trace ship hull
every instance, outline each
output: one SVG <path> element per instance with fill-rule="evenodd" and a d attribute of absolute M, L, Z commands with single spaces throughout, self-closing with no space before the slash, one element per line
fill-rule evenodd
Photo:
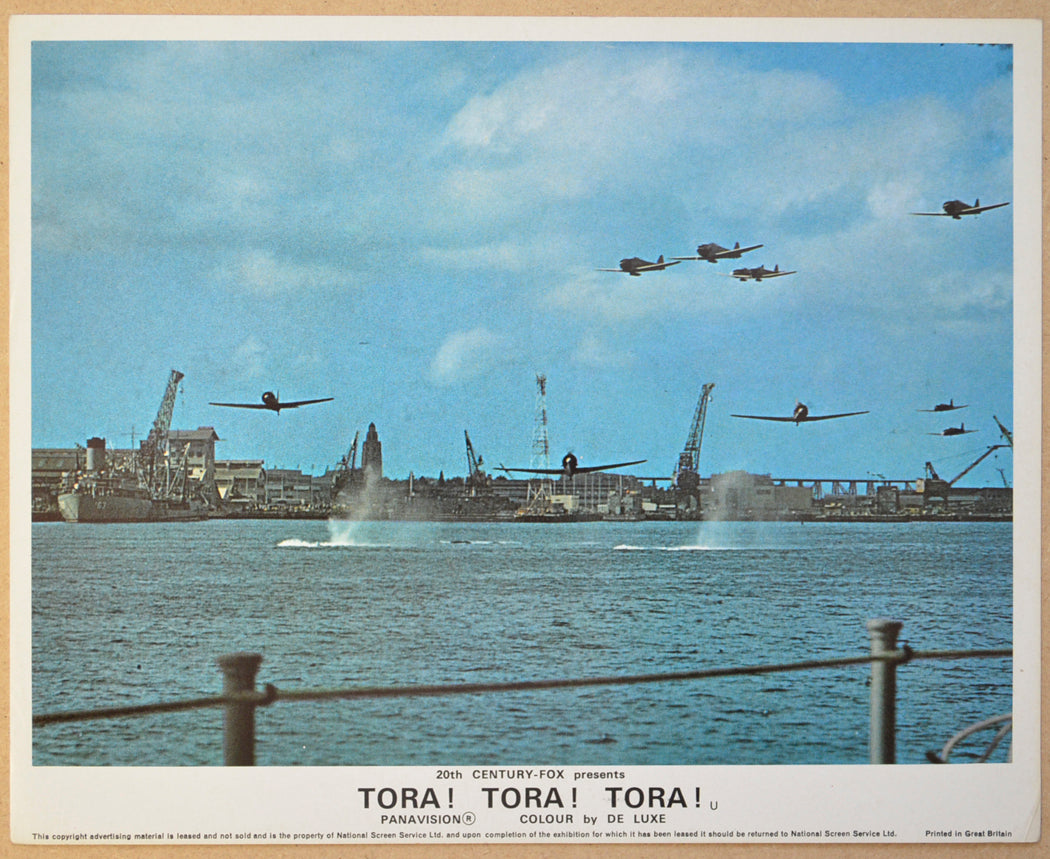
<path fill-rule="evenodd" d="M 75 492 L 59 494 L 57 501 L 62 518 L 70 522 L 116 522 L 147 521 L 151 518 L 153 505 L 151 500 L 147 497 L 108 494 L 100 496 Z"/>
<path fill-rule="evenodd" d="M 69 522 L 88 522 L 92 523 L 199 520 L 206 517 L 206 509 L 202 503 L 155 502 L 147 497 L 131 495 L 108 495 L 96 496 L 85 493 L 65 493 L 58 496 L 59 510 L 63 519 Z"/>

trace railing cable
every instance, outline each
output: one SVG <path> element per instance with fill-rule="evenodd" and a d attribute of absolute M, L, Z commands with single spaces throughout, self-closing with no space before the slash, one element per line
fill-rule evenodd
<path fill-rule="evenodd" d="M 715 668 L 676 672 L 587 678 L 477 683 L 439 684 L 411 686 L 365 687 L 309 690 L 281 690 L 268 683 L 262 691 L 244 691 L 172 702 L 58 712 L 34 715 L 31 722 L 36 726 L 91 720 L 127 717 L 223 706 L 236 703 L 265 706 L 276 701 L 315 701 L 447 696 L 461 694 L 498 693 L 688 681 L 720 677 L 743 676 L 849 666 L 868 663 L 888 663 L 900 665 L 916 660 L 944 660 L 1007 657 L 1012 656 L 1013 649 L 914 651 L 906 646 L 890 653 L 774 664 Z"/>

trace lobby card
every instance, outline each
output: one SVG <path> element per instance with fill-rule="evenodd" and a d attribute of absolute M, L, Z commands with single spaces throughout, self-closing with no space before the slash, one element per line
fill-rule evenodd
<path fill-rule="evenodd" d="M 17 845 L 461 845 L 844 844 L 1020 844 L 1040 839 L 1041 46 L 1039 22 L 1018 20 L 405 18 L 17 16 L 11 20 L 11 499 L 11 837 Z M 321 461 L 310 440 L 325 435 L 335 463 L 352 428 L 327 422 L 332 398 L 393 440 L 414 421 L 413 460 L 387 441 L 385 467 L 421 499 L 453 477 L 426 441 L 468 414 L 510 468 L 489 457 L 491 486 L 530 483 L 528 515 L 449 524 L 296 523 L 252 522 L 44 522 L 35 520 L 37 450 L 99 447 L 106 379 L 136 376 L 133 394 L 155 409 L 158 368 L 180 367 L 167 417 L 186 369 L 187 420 L 226 439 L 230 458 L 252 459 L 270 437 Z M 462 629 L 408 696 L 357 663 L 327 677 L 320 651 L 307 657 L 329 692 L 269 651 L 257 676 L 220 678 L 213 652 L 185 651 L 187 636 L 238 650 L 205 609 L 220 587 L 188 549 L 169 595 L 134 601 L 172 568 L 171 529 L 203 527 L 200 546 L 234 523 L 224 558 L 262 549 L 317 576 L 418 562 L 428 571 L 374 622 L 367 653 L 408 653 L 427 609 L 414 601 L 445 570 L 479 578 L 430 595 L 462 607 L 445 622 Z M 864 540 L 899 543 L 900 569 L 937 562 L 966 533 L 983 575 L 943 584 L 951 632 L 924 615 L 925 583 L 894 585 L 909 616 L 891 659 L 869 664 L 879 599 L 851 603 L 834 581 L 858 574 Z M 573 601 L 601 586 L 621 637 L 594 611 L 528 607 L 554 585 L 536 574 L 507 605 L 481 583 L 544 551 L 539 568 L 589 578 Z M 677 452 L 689 418 L 661 427 L 671 392 L 686 388 L 686 413 L 709 366 L 719 377 L 702 465 L 671 470 L 642 444 Z M 742 556 L 766 566 L 810 553 L 824 572 L 791 608 L 777 602 L 787 579 L 716 579 Z M 785 631 L 842 600 L 855 615 L 847 647 L 809 649 Z M 601 462 L 664 487 L 631 495 L 604 483 L 590 522 L 574 489 Z M 206 701 L 192 716 L 63 714 L 221 695 L 225 681 L 248 707 Z M 184 660 L 195 695 L 142 678 L 143 640 Z M 283 412 L 220 413 L 284 369 Z M 303 601 L 301 650 L 330 615 L 303 578 L 271 603 Z M 96 633 L 121 659 L 110 673 L 73 637 L 99 604 L 113 606 Z M 586 450 L 548 452 L 544 376 L 562 419 Z M 822 513 L 756 523 L 755 504 L 794 504 L 796 489 Z M 926 678 L 936 740 L 916 740 L 915 671 Z M 707 651 L 682 655 L 683 621 L 720 630 Z M 601 579 L 632 565 L 654 577 L 648 594 Z M 675 596 L 666 569 L 697 576 L 695 607 Z M 765 474 L 747 503 L 726 475 Z M 852 481 L 803 481 L 830 460 Z M 553 475 L 531 479 L 539 451 L 554 455 Z M 110 550 L 139 565 L 126 580 Z M 700 556 L 724 562 L 699 578 Z M 95 546 L 129 530 L 123 548 Z M 608 529 L 638 528 L 604 546 Z M 663 651 L 630 654 L 651 637 Z M 94 590 L 92 569 L 113 565 Z"/>

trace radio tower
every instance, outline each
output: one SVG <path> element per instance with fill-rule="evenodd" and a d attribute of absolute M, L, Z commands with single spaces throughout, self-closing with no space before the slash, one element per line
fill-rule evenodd
<path fill-rule="evenodd" d="M 535 412 L 535 422 L 530 467 L 548 469 L 550 466 L 547 410 L 546 405 L 546 375 L 540 372 L 536 375 L 537 393 Z M 545 512 L 549 506 L 553 489 L 550 477 L 544 476 L 538 482 L 538 488 L 534 489 L 532 481 L 529 482 L 529 495 L 527 509 L 529 513 Z"/>
<path fill-rule="evenodd" d="M 540 372 L 536 375 L 537 389 L 537 395 L 535 411 L 535 421 L 530 468 L 549 468 L 549 443 L 547 426 L 548 422 L 546 406 L 546 376 Z"/>

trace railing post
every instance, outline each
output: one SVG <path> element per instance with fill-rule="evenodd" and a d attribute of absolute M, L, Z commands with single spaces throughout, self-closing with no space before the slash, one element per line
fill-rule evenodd
<path fill-rule="evenodd" d="M 255 762 L 255 701 L 229 701 L 224 706 L 224 766 L 252 766 Z M 255 653 L 239 652 L 219 657 L 218 663 L 224 675 L 223 692 L 224 696 L 234 696 L 255 690 L 255 678 L 262 660 L 261 654 Z"/>
<path fill-rule="evenodd" d="M 870 703 L 870 763 L 875 764 L 895 764 L 896 695 L 896 661 L 880 659 L 871 662 Z M 878 618 L 867 621 L 866 627 L 870 634 L 871 656 L 899 655 L 901 651 L 896 648 L 897 637 L 904 623 L 886 618 Z"/>

